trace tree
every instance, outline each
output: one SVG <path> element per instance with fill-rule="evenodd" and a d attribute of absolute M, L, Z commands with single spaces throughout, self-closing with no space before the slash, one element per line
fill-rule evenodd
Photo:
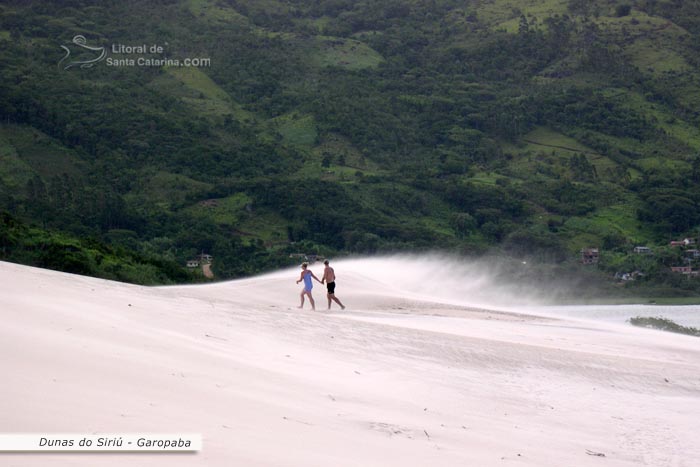
<path fill-rule="evenodd" d="M 679 190 L 661 189 L 647 198 L 644 207 L 638 211 L 638 216 L 640 220 L 652 223 L 660 231 L 665 233 L 676 234 L 685 232 L 697 225 L 700 221 L 700 215 L 698 211 L 697 203 L 685 196 L 685 194 Z"/>
<path fill-rule="evenodd" d="M 529 33 L 529 24 L 527 19 L 525 15 L 523 14 L 522 13 L 519 20 L 519 24 L 518 33 L 522 35 L 525 34 Z"/>
<path fill-rule="evenodd" d="M 330 167 L 331 163 L 331 157 L 329 153 L 324 153 L 323 156 L 321 164 L 322 167 L 326 168 Z"/>
<path fill-rule="evenodd" d="M 615 9 L 615 15 L 618 17 L 624 17 L 629 15 L 632 9 L 631 5 L 627 4 L 620 4 L 622 5 L 618 5 Z"/>

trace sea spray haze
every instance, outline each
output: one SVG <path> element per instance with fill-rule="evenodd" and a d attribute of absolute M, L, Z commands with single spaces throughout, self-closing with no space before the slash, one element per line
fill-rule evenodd
<path fill-rule="evenodd" d="M 339 260 L 333 263 L 341 284 L 343 274 L 359 275 L 371 279 L 367 286 L 382 293 L 390 291 L 403 294 L 408 298 L 422 299 L 460 305 L 490 308 L 496 307 L 533 306 L 557 302 L 569 301 L 581 296 L 581 291 L 585 288 L 580 275 L 555 274 L 550 267 L 502 257 L 489 257 L 470 259 L 441 253 L 423 254 L 407 254 Z"/>

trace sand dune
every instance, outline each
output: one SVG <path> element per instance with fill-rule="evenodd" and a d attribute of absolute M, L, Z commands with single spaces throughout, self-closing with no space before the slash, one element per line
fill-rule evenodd
<path fill-rule="evenodd" d="M 204 448 L 197 454 L 0 454 L 0 465 L 121 466 L 128 462 L 138 465 L 265 466 L 693 466 L 700 464 L 700 339 L 609 323 L 548 317 L 495 310 L 485 304 L 489 294 L 500 293 L 477 276 L 464 288 L 465 277 L 442 278 L 437 264 L 395 259 L 387 271 L 374 260 L 338 261 L 338 295 L 349 308 L 326 312 L 324 293 L 316 283 L 317 312 L 298 309 L 297 269 L 244 280 L 200 286 L 146 288 L 0 262 L 0 362 L 4 377 L 0 387 L 1 432 L 165 432 L 202 433 Z"/>

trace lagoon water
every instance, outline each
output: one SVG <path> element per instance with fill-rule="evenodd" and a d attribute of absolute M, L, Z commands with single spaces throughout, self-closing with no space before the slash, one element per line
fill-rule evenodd
<path fill-rule="evenodd" d="M 700 305 L 671 306 L 667 305 L 582 305 L 580 306 L 538 306 L 524 307 L 517 311 L 538 315 L 572 318 L 623 323 L 634 317 L 662 317 L 673 321 L 681 325 L 700 328 Z"/>

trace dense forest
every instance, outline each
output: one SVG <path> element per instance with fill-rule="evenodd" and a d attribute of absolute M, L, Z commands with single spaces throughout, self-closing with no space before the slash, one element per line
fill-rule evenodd
<path fill-rule="evenodd" d="M 698 237 L 700 213 L 700 2 L 667 0 L 620 1 L 390 0 L 375 2 L 343 0 L 172 0 L 109 2 L 5 1 L 0 11 L 0 259 L 145 284 L 203 281 L 203 275 L 186 271 L 185 262 L 203 252 L 213 255 L 216 278 L 240 277 L 292 263 L 291 254 L 345 255 L 442 250 L 465 256 L 499 255 L 590 275 L 591 266 L 602 284 L 633 271 L 635 280 L 613 288 L 635 294 L 679 295 L 700 293 L 700 281 L 670 271 L 675 266 L 696 267 L 691 248 L 670 247 L 670 241 Z M 579 265 L 582 248 L 599 248 L 601 261 L 595 266 Z M 634 254 L 635 246 L 649 246 L 652 254 Z"/>

